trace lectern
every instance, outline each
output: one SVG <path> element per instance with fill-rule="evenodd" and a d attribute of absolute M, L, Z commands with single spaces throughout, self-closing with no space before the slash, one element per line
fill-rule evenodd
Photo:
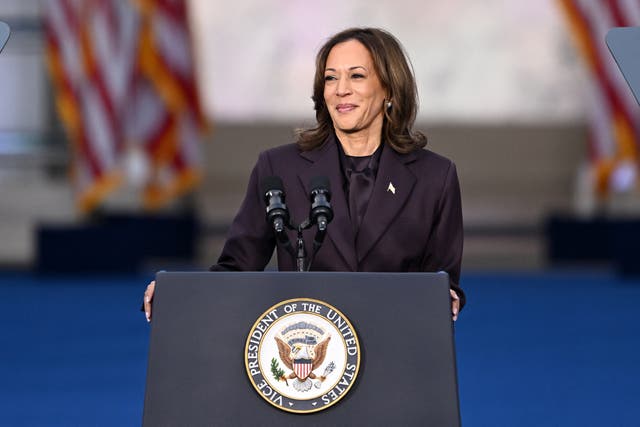
<path fill-rule="evenodd" d="M 174 426 L 249 425 L 272 426 L 295 425 L 397 425 L 460 426 L 455 355 L 449 296 L 449 281 L 447 273 L 229 272 L 183 273 L 157 273 L 143 421 L 144 426 Z"/>

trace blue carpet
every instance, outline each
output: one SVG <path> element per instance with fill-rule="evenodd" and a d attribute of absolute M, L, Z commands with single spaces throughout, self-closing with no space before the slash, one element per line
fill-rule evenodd
<path fill-rule="evenodd" d="M 570 273 L 526 274 L 467 275 L 464 283 L 468 293 L 469 306 L 458 321 L 456 333 L 460 397 L 463 426 L 639 426 L 638 409 L 640 394 L 637 383 L 640 378 L 640 323 L 637 312 L 640 301 L 640 282 L 623 282 L 605 274 Z"/>
<path fill-rule="evenodd" d="M 138 309 L 145 282 L 143 278 L 127 278 L 37 279 L 25 276 L 2 275 L 0 279 L 0 335 L 3 341 L 0 357 L 0 426 L 118 426 L 141 425 L 148 343 L 148 326 Z"/>
<path fill-rule="evenodd" d="M 603 273 L 567 272 L 522 274 L 464 274 L 463 281 L 469 302 L 456 326 L 460 397 L 463 426 L 637 426 L 640 392 L 636 383 L 640 378 L 640 322 L 635 312 L 640 301 L 640 281 L 622 281 Z M 0 274 L 0 426 L 130 426 L 141 425 L 149 329 L 138 309 L 141 295 L 148 278 L 134 277 L 39 278 L 23 274 Z"/>

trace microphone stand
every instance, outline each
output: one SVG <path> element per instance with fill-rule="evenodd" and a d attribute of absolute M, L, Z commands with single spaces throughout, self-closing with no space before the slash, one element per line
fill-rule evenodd
<path fill-rule="evenodd" d="M 301 272 L 308 271 L 311 263 L 307 264 L 307 255 L 302 232 L 307 229 L 311 227 L 311 223 L 308 218 L 298 226 L 297 231 L 297 240 L 296 263 L 296 271 Z"/>
<path fill-rule="evenodd" d="M 299 225 L 297 229 L 297 239 L 296 262 L 296 271 L 302 272 L 305 271 L 309 271 L 317 253 L 319 250 L 324 240 L 327 230 L 326 223 L 322 225 L 318 224 L 318 229 L 314 237 L 312 253 L 310 259 L 307 260 L 307 254 L 303 238 L 303 231 L 312 227 L 313 223 L 307 218 L 304 222 Z"/>
<path fill-rule="evenodd" d="M 277 240 L 292 257 L 295 258 L 296 266 L 296 271 L 300 272 L 304 272 L 309 270 L 311 263 L 307 259 L 307 255 L 302 232 L 313 225 L 308 217 L 297 227 L 294 226 L 291 221 L 281 222 L 277 225 L 274 221 L 273 228 Z M 297 230 L 297 236 L 296 249 L 294 249 L 284 227 L 291 230 Z M 318 235 L 321 234 L 319 229 L 314 240 L 313 254 L 311 260 L 312 261 L 324 237 L 324 231 L 321 239 L 318 239 Z"/>

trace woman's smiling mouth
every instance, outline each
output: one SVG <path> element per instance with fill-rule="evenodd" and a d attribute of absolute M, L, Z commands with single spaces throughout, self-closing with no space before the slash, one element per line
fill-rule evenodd
<path fill-rule="evenodd" d="M 355 104 L 339 104 L 336 106 L 336 110 L 340 113 L 345 113 L 349 112 L 353 110 L 357 107 Z"/>

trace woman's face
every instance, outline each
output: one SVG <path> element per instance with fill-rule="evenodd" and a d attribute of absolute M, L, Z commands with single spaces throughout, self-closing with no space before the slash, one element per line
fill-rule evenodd
<path fill-rule="evenodd" d="M 324 99 L 334 126 L 337 132 L 354 133 L 364 130 L 375 130 L 381 133 L 383 120 L 383 106 L 386 94 L 376 73 L 371 55 L 365 46 L 356 40 L 348 40 L 333 47 L 328 55 L 325 70 Z"/>

